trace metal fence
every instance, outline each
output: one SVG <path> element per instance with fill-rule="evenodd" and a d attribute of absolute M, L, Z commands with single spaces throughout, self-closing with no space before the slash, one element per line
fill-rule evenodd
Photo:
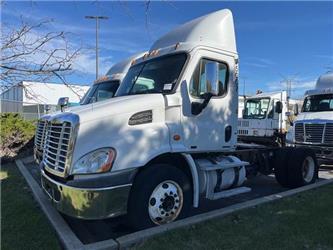
<path fill-rule="evenodd" d="M 38 119 L 45 114 L 51 113 L 56 111 L 58 109 L 57 105 L 39 104 L 35 103 L 18 101 L 12 100 L 0 99 L 1 100 L 0 105 L 0 109 L 1 113 L 17 113 L 21 115 L 24 119 L 29 120 L 34 120 Z"/>

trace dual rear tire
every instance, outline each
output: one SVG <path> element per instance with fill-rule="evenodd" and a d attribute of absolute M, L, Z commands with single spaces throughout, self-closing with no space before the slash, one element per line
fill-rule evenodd
<path fill-rule="evenodd" d="M 284 187 L 290 188 L 294 188 L 310 184 L 315 182 L 318 177 L 318 165 L 315 154 L 312 149 L 304 148 L 281 148 L 275 152 L 274 167 L 275 176 L 278 183 Z"/>

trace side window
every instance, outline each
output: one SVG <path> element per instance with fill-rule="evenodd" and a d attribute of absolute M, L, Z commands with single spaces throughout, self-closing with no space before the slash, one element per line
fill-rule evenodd
<path fill-rule="evenodd" d="M 201 59 L 194 72 L 190 82 L 190 94 L 195 97 L 199 97 L 204 94 L 208 92 L 210 87 L 209 83 L 206 80 L 206 74 L 205 69 L 206 64 L 210 62 L 214 62 L 214 61 L 207 59 Z M 227 65 L 223 63 L 219 62 L 218 65 L 218 72 L 216 72 L 218 76 L 219 84 L 219 92 L 218 96 L 223 96 L 227 91 Z"/>

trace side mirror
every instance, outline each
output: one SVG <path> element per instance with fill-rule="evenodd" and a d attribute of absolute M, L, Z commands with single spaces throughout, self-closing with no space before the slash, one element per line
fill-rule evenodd
<path fill-rule="evenodd" d="M 204 78 L 205 84 L 205 93 L 201 95 L 201 98 L 205 100 L 201 103 L 202 102 L 192 102 L 191 105 L 191 111 L 193 115 L 197 115 L 201 113 L 203 109 L 207 106 L 211 98 L 211 97 L 216 96 L 219 94 L 219 79 L 218 74 L 219 66 L 218 62 L 207 62 L 205 65 L 205 80 Z"/>
<path fill-rule="evenodd" d="M 299 109 L 298 104 L 295 104 L 293 108 L 293 112 L 296 117 L 299 113 Z"/>
<path fill-rule="evenodd" d="M 218 62 L 208 62 L 205 64 L 206 80 L 206 89 L 207 93 L 209 93 L 213 96 L 217 96 L 219 93 L 219 78 L 218 76 L 219 66 Z"/>
<path fill-rule="evenodd" d="M 62 97 L 58 99 L 58 107 L 59 105 L 62 113 L 64 109 L 64 108 L 68 106 L 69 102 L 69 97 Z"/>
<path fill-rule="evenodd" d="M 282 102 L 278 101 L 277 103 L 276 101 L 275 112 L 279 114 L 283 112 L 282 111 L 283 106 Z"/>

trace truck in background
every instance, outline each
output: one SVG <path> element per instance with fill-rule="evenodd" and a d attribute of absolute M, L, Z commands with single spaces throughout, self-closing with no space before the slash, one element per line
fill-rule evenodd
<path fill-rule="evenodd" d="M 322 163 L 326 163 L 333 164 L 333 72 L 329 72 L 319 77 L 316 83 L 315 89 L 309 90 L 305 92 L 304 100 L 301 112 L 298 116 L 292 127 L 288 132 L 287 139 L 288 146 L 299 147 L 307 147 L 312 149 L 316 152 L 318 159 L 320 159 Z"/>
<path fill-rule="evenodd" d="M 50 119 L 44 131 L 45 141 L 43 158 L 40 164 L 42 187 L 56 208 L 61 212 L 73 217 L 85 219 L 104 219 L 127 213 L 128 221 L 133 228 L 138 229 L 169 223 L 186 216 L 190 208 L 199 206 L 200 198 L 216 200 L 251 191 L 243 184 L 246 180 L 257 173 L 270 174 L 274 172 L 277 180 L 282 185 L 288 187 L 296 187 L 312 183 L 317 179 L 318 168 L 315 156 L 311 149 L 298 148 L 289 150 L 278 148 L 243 149 L 237 147 L 238 71 L 238 55 L 236 47 L 233 17 L 230 10 L 221 10 L 193 20 L 171 31 L 156 41 L 145 55 L 133 63 L 117 92 L 117 97 L 94 104 L 94 109 L 81 106 L 69 112 L 60 113 Z"/>
<path fill-rule="evenodd" d="M 296 100 L 289 99 L 286 91 L 281 91 L 277 92 L 261 93 L 256 95 L 244 98 L 244 108 L 242 112 L 242 118 L 238 118 L 238 139 L 240 142 L 261 144 L 271 146 L 285 146 L 285 137 L 290 125 L 297 115 L 298 105 Z"/>
<path fill-rule="evenodd" d="M 119 87 L 132 63 L 135 59 L 140 57 L 145 53 L 139 53 L 113 65 L 108 71 L 105 76 L 101 77 L 95 81 L 82 98 L 79 104 L 77 105 L 70 104 L 68 97 L 63 97 L 59 98 L 58 103 L 61 112 L 74 110 L 79 106 L 86 105 L 102 101 L 114 97 Z M 58 112 L 45 115 L 38 120 L 36 132 L 34 142 L 34 157 L 37 163 L 42 159 L 45 136 L 45 131 L 47 124 L 48 120 L 52 118 Z"/>

